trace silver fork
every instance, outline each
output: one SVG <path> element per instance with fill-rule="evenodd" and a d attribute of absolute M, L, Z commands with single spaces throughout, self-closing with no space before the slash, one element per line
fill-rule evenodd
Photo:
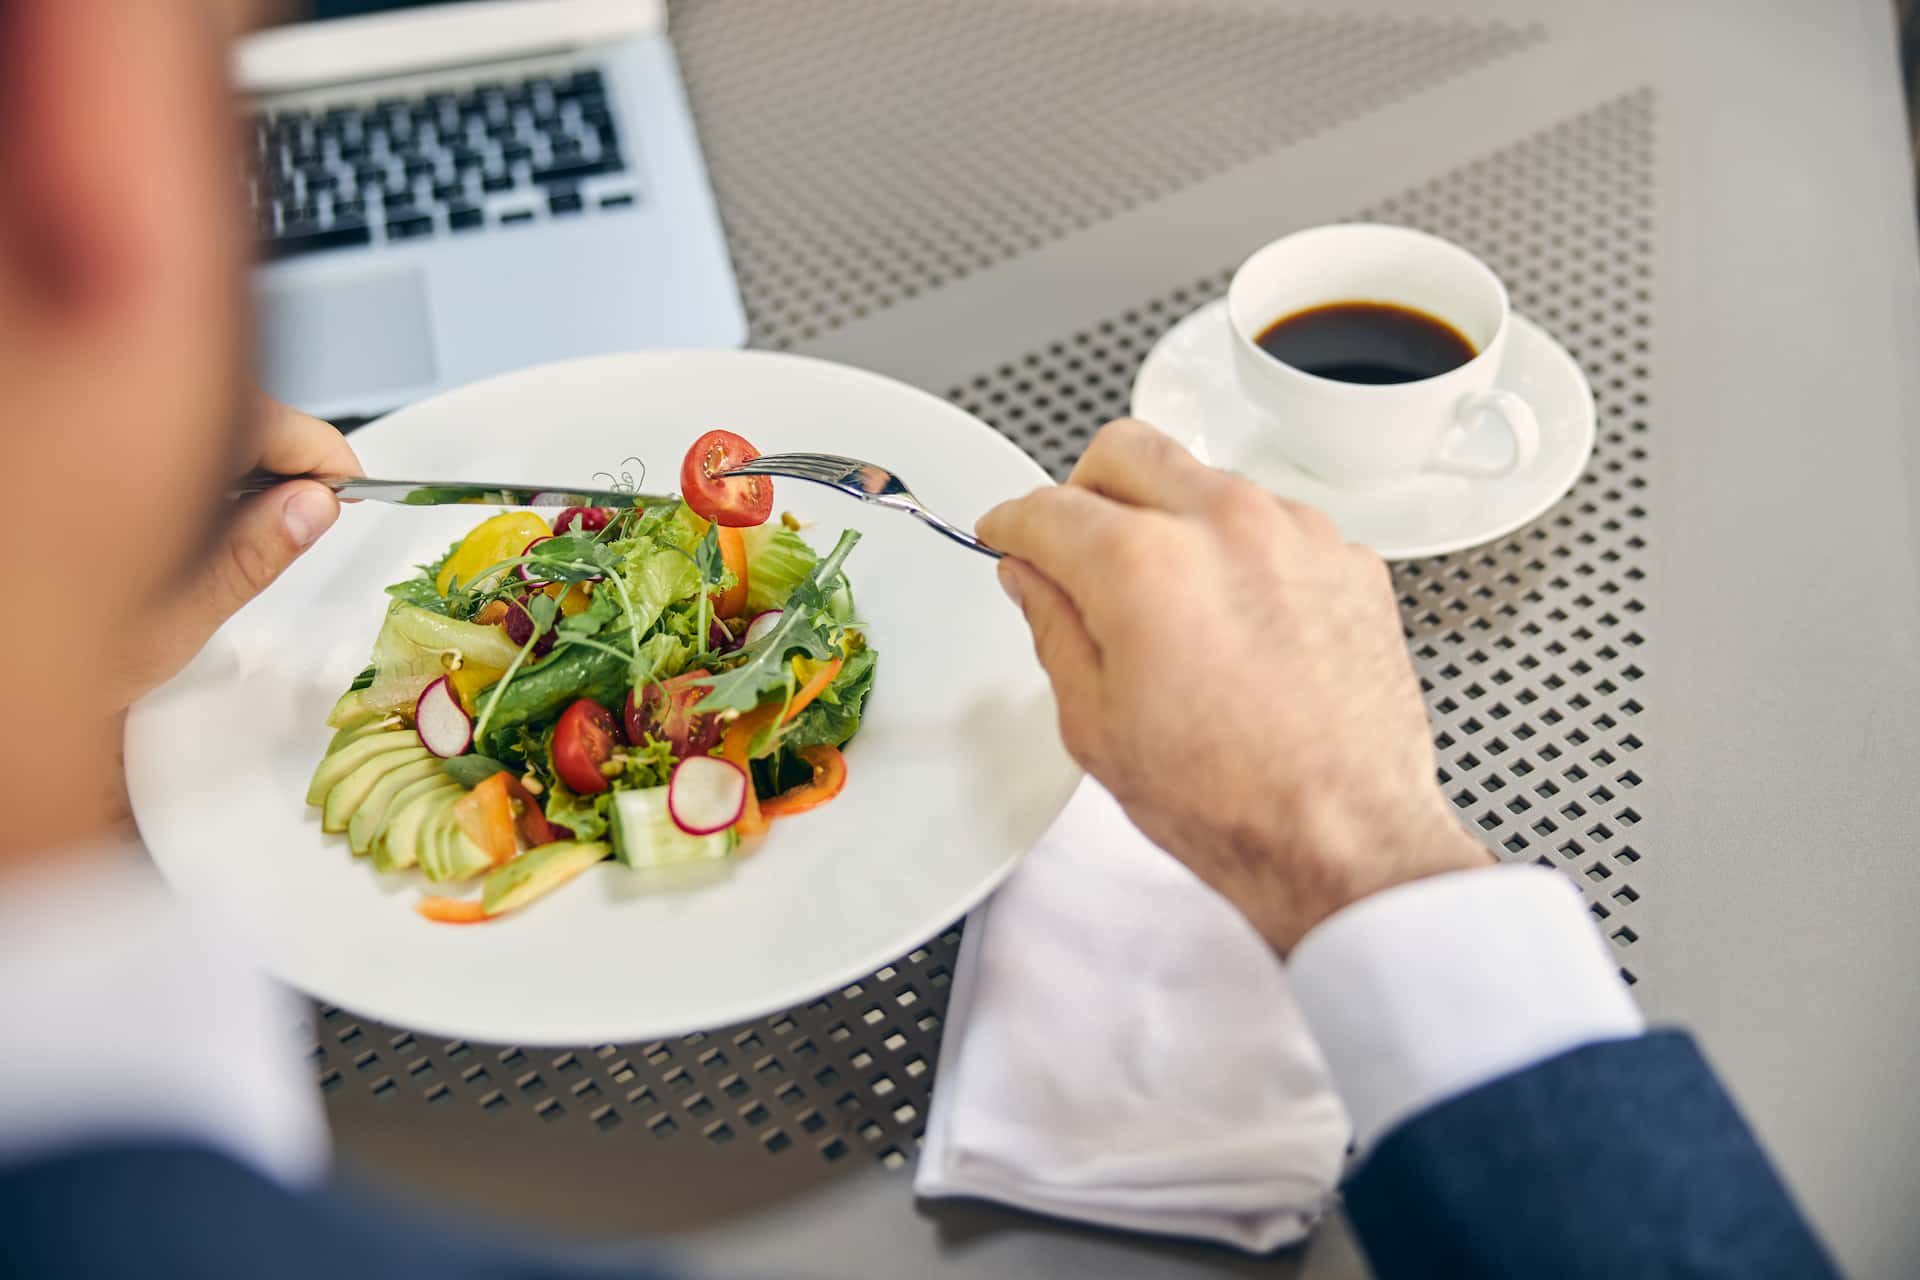
<path fill-rule="evenodd" d="M 971 534 L 929 511 L 898 476 L 875 464 L 841 456 L 811 453 L 765 455 L 726 470 L 725 476 L 765 476 L 805 480 L 831 487 L 858 499 L 908 513 L 949 539 L 991 558 L 999 559 L 1004 554 L 986 545 Z"/>

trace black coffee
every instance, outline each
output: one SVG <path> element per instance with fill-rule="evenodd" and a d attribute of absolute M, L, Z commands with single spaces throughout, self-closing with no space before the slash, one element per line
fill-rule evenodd
<path fill-rule="evenodd" d="M 1278 360 L 1307 373 L 1346 383 L 1391 384 L 1421 380 L 1451 371 L 1474 358 L 1477 353 L 1471 342 L 1448 323 L 1423 312 L 1390 303 L 1347 302 L 1320 305 L 1275 320 L 1255 339 L 1260 347 Z"/>

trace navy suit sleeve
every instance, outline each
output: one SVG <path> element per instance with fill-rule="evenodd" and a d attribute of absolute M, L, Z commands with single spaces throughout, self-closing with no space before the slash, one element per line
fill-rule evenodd
<path fill-rule="evenodd" d="M 1832 1277 L 1838 1273 L 1690 1037 L 1665 1031 L 1579 1048 L 1441 1103 L 1390 1131 L 1352 1178 L 1345 1193 L 1350 1216 L 1379 1280 L 1407 1277 Z"/>
<path fill-rule="evenodd" d="M 293 1193 L 224 1156 L 197 1147 L 155 1144 L 80 1149 L 0 1171 L 0 1275 L 75 1280 L 273 1277 L 277 1280 L 580 1280 L 587 1276 L 662 1280 L 661 1274 L 632 1266 L 617 1270 L 544 1258 L 463 1231 L 439 1233 L 336 1195 Z"/>

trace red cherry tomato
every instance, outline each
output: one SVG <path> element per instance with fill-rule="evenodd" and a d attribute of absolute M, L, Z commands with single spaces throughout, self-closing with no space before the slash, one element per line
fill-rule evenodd
<path fill-rule="evenodd" d="M 769 518 L 773 504 L 773 485 L 767 477 L 721 478 L 724 471 L 760 456 L 759 451 L 739 435 L 723 430 L 712 430 L 701 436 L 687 453 L 681 471 L 681 497 L 696 514 L 721 526 L 745 527 L 761 525 Z"/>
<path fill-rule="evenodd" d="M 556 727 L 552 747 L 555 772 L 568 787 L 578 794 L 596 794 L 607 790 L 610 784 L 600 767 L 609 760 L 614 750 L 617 730 L 612 714 L 592 699 L 581 698 L 566 709 Z"/>
<path fill-rule="evenodd" d="M 551 522 L 556 534 L 570 534 L 575 532 L 573 525 L 576 520 L 580 523 L 578 532 L 585 534 L 596 534 L 605 528 L 615 516 L 615 509 L 602 507 L 569 507 L 560 511 Z"/>
<path fill-rule="evenodd" d="M 675 756 L 682 758 L 709 752 L 720 740 L 722 727 L 716 714 L 695 714 L 691 709 L 710 692 L 710 685 L 695 682 L 710 678 L 706 669 L 696 669 L 662 682 L 647 684 L 629 694 L 625 709 L 628 742 L 640 746 L 648 735 L 668 743 Z"/>

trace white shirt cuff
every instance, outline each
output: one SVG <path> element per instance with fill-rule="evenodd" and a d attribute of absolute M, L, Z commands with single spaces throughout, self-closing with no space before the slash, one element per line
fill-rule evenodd
<path fill-rule="evenodd" d="M 1357 902 L 1323 921 L 1298 944 L 1289 960 L 1294 994 L 1324 1052 L 1354 1125 L 1356 1146 L 1363 1155 L 1395 1125 L 1449 1098 L 1587 1043 L 1639 1035 L 1645 1026 L 1577 889 L 1559 873 L 1532 865 L 1456 872 L 1410 882 Z"/>
<path fill-rule="evenodd" d="M 24 1162 L 90 1143 L 153 1140 L 208 1145 L 289 1186 L 310 1185 L 324 1176 L 329 1159 L 325 1119 L 301 1052 L 310 1016 L 297 1000 L 259 972 L 247 952 L 173 898 L 138 850 L 73 851 L 46 871 L 0 877 L 0 1151 L 0 1165 Z"/>

